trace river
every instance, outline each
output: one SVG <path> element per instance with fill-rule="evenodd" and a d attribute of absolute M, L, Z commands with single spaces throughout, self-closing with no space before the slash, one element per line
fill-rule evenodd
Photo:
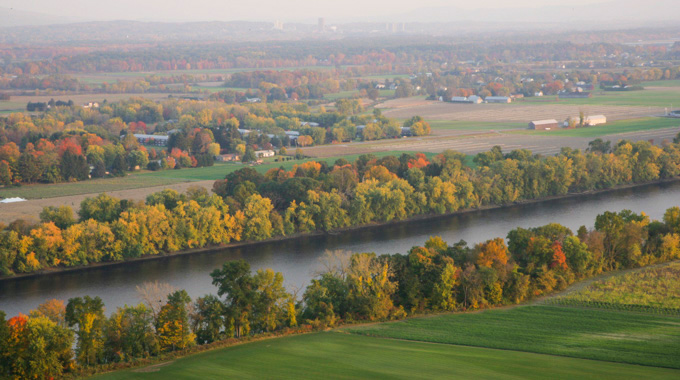
<path fill-rule="evenodd" d="M 27 312 L 46 300 L 54 298 L 65 300 L 72 297 L 87 295 L 102 297 L 108 313 L 125 304 L 131 305 L 139 303 L 136 287 L 147 281 L 166 282 L 180 289 L 186 289 L 192 298 L 215 292 L 209 273 L 226 261 L 245 258 L 254 269 L 269 268 L 283 273 L 287 287 L 301 289 L 299 295 L 321 265 L 319 260 L 326 250 L 342 250 L 355 252 L 404 253 L 416 245 L 422 245 L 429 236 L 438 235 L 450 244 L 462 239 L 472 244 L 495 237 L 505 237 L 509 231 L 517 227 L 534 227 L 557 221 L 575 231 L 581 224 L 591 228 L 597 215 L 607 210 L 614 211 L 630 209 L 636 212 L 645 212 L 653 219 L 660 219 L 667 208 L 680 205 L 680 182 L 672 182 L 548 201 L 466 213 L 443 217 L 350 231 L 335 235 L 315 236 L 243 247 L 235 247 L 217 251 L 167 257 L 112 266 L 0 281 L 0 308 L 10 316 Z"/>

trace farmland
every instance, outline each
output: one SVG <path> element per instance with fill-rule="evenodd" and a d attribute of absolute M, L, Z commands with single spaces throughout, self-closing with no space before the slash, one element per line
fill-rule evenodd
<path fill-rule="evenodd" d="M 111 373 L 95 377 L 98 379 L 155 379 L 240 378 L 244 379 L 277 378 L 316 379 L 320 378 L 341 379 L 371 378 L 376 379 L 440 379 L 448 378 L 505 379 L 515 378 L 542 379 L 548 373 L 554 378 L 604 379 L 647 378 L 669 379 L 679 376 L 676 370 L 594 361 L 521 352 L 383 339 L 329 332 L 302 335 L 268 340 L 197 354 L 158 366 Z"/>
<path fill-rule="evenodd" d="M 29 200 L 24 202 L 0 204 L 0 222 L 9 223 L 19 218 L 37 220 L 40 212 L 45 206 L 57 206 L 66 205 L 77 211 L 81 202 L 86 198 L 105 192 L 112 196 L 124 199 L 143 200 L 150 194 L 168 188 L 183 192 L 190 186 L 201 186 L 210 190 L 215 180 L 224 178 L 227 174 L 244 167 L 238 163 L 224 163 L 208 167 L 136 173 L 121 177 L 106 178 L 67 183 L 27 185 L 16 187 L 0 188 L 0 197 L 6 198 L 13 197 L 21 197 Z M 310 159 L 281 162 L 271 162 L 253 167 L 262 174 L 271 168 L 282 167 L 289 171 L 295 164 L 299 164 Z M 331 166 L 336 159 L 341 157 L 351 161 L 355 160 L 359 155 L 354 154 L 323 159 Z M 404 152 L 396 151 L 374 153 L 378 158 L 387 155 L 398 155 Z M 434 155 L 428 154 L 429 158 Z"/>
<path fill-rule="evenodd" d="M 521 102 L 506 104 L 460 104 L 444 102 L 426 101 L 414 99 L 410 102 L 392 103 L 388 101 L 377 106 L 383 108 L 383 114 L 388 117 L 404 119 L 415 115 L 419 115 L 429 120 L 466 121 L 470 122 L 527 123 L 532 120 L 552 119 L 563 120 L 571 116 L 578 116 L 581 111 L 588 115 L 605 114 L 609 120 L 622 120 L 659 115 L 663 115 L 665 111 L 662 107 L 606 105 L 594 104 L 575 104 L 565 101 L 554 104 L 544 103 Z M 395 103 L 399 105 L 392 108 Z"/>
<path fill-rule="evenodd" d="M 321 376 L 333 378 L 448 378 L 454 377 L 479 378 L 544 378 L 548 372 L 551 378 L 617 378 L 677 378 L 680 373 L 680 327 L 677 316 L 664 316 L 646 312 L 583 307 L 572 303 L 567 307 L 546 305 L 545 299 L 533 304 L 472 312 L 434 315 L 392 322 L 342 327 L 333 331 L 271 339 L 215 350 L 152 366 L 102 375 L 97 379 L 122 379 L 191 378 L 199 367 L 203 377 L 276 378 L 317 378 Z M 654 301 L 638 297 L 628 301 L 641 305 L 663 303 L 677 295 L 679 262 L 609 274 L 605 279 L 578 283 L 566 290 L 567 294 L 586 295 L 594 299 L 602 297 L 589 289 L 599 289 L 619 298 L 632 294 L 649 293 Z"/>
<path fill-rule="evenodd" d="M 645 310 L 654 313 L 676 315 L 680 317 L 680 262 L 674 262 L 665 265 L 642 269 L 622 275 L 609 278 L 594 282 L 583 289 L 550 299 L 550 303 L 558 305 L 595 307 L 618 310 Z"/>

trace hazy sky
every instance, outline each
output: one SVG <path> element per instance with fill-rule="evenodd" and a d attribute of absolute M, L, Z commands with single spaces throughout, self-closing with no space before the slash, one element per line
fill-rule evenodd
<path fill-rule="evenodd" d="M 318 17 L 324 17 L 331 22 L 353 19 L 365 21 L 373 17 L 387 18 L 391 15 L 402 15 L 407 12 L 419 8 L 448 6 L 466 9 L 553 6 L 565 5 L 565 0 L 487 0 L 478 2 L 467 0 L 420 0 L 414 1 L 392 0 L 249 0 L 111 0 L 107 1 L 93 0 L 0 0 L 0 7 L 36 12 L 78 20 L 107 20 L 116 19 L 161 21 L 254 20 L 310 21 Z M 608 0 L 569 0 L 568 5 L 580 5 L 606 2 Z"/>

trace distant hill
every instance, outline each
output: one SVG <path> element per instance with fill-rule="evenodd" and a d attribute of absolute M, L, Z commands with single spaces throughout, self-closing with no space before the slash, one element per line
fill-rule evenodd
<path fill-rule="evenodd" d="M 47 14 L 42 13 L 18 10 L 12 8 L 0 7 L 0 26 L 5 27 L 28 26 L 46 25 L 70 23 L 77 21 L 77 19 L 52 16 Z"/>

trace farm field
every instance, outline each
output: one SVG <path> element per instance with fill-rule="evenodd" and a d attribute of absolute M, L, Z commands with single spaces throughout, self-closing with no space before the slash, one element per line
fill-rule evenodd
<path fill-rule="evenodd" d="M 680 261 L 637 270 L 633 272 L 596 281 L 582 289 L 549 299 L 549 304 L 571 306 L 581 306 L 620 310 L 638 310 L 680 316 Z"/>
<path fill-rule="evenodd" d="M 680 322 L 678 318 L 619 311 L 566 307 L 542 306 L 522 306 L 508 309 L 493 309 L 472 313 L 452 314 L 358 327 L 350 327 L 343 329 L 351 333 L 379 337 L 522 351 L 642 365 L 667 367 L 680 369 Z"/>
<path fill-rule="evenodd" d="M 652 86 L 648 83 L 644 83 L 645 89 L 637 91 L 608 91 L 594 90 L 592 98 L 582 99 L 564 99 L 550 102 L 547 104 L 590 105 L 644 106 L 667 108 L 680 107 L 680 94 L 679 87 L 672 86 L 672 83 L 664 83 L 660 86 Z M 517 102 L 517 104 L 534 102 L 539 101 L 543 102 L 547 98 L 556 98 L 554 96 L 540 98 L 534 97 L 529 97 Z"/>
<path fill-rule="evenodd" d="M 151 93 L 129 94 L 110 94 L 97 93 L 91 94 L 63 95 L 59 94 L 31 96 L 12 96 L 10 102 L 0 101 L 0 112 L 4 111 L 19 112 L 25 111 L 28 102 L 47 102 L 51 99 L 67 101 L 72 100 L 77 105 L 92 102 L 102 102 L 104 99 L 110 102 L 128 99 L 131 97 L 140 97 L 155 100 L 167 99 L 170 93 Z M 179 94 L 171 94 L 176 97 Z"/>
<path fill-rule="evenodd" d="M 524 123 L 514 122 L 504 123 L 500 122 L 481 122 L 459 121 L 431 120 L 429 123 L 433 131 L 442 130 L 478 131 L 491 130 L 501 130 L 525 128 L 528 126 Z"/>
<path fill-rule="evenodd" d="M 179 70 L 164 70 L 149 72 L 150 71 L 140 72 L 122 72 L 100 73 L 89 73 L 75 74 L 72 76 L 84 82 L 93 84 L 110 83 L 114 83 L 119 80 L 142 78 L 149 75 L 168 76 L 188 74 L 186 75 L 199 74 L 230 74 L 238 72 L 261 71 L 271 70 L 278 71 L 306 69 L 313 70 L 333 70 L 336 66 L 301 66 L 299 67 L 258 68 L 244 68 L 222 69 L 201 69 Z"/>
<path fill-rule="evenodd" d="M 647 131 L 675 127 L 680 127 L 680 119 L 674 118 L 652 117 L 654 118 L 644 118 L 628 120 L 622 120 L 610 122 L 606 124 L 591 127 L 570 129 L 563 129 L 552 131 L 535 131 L 531 130 L 513 131 L 511 133 L 538 135 L 545 135 L 579 137 L 586 137 L 593 138 L 606 135 L 643 131 Z"/>
<path fill-rule="evenodd" d="M 548 372 L 553 379 L 624 379 L 645 378 L 672 379 L 680 375 L 677 370 L 578 359 L 521 352 L 384 339 L 333 332 L 325 332 L 272 339 L 201 353 L 160 365 L 134 370 L 120 371 L 93 377 L 101 380 L 136 379 L 183 379 L 228 378 L 251 379 L 271 378 L 300 379 L 355 379 L 360 378 L 383 379 L 439 379 L 462 378 L 487 379 L 544 379 Z"/>
<path fill-rule="evenodd" d="M 390 101 L 385 102 L 376 106 L 382 109 L 384 116 L 402 119 L 406 119 L 418 114 L 427 120 L 463 121 L 472 122 L 521 123 L 526 124 L 533 120 L 554 119 L 563 120 L 571 116 L 578 116 L 581 111 L 588 115 L 596 115 L 603 114 L 611 121 L 663 115 L 666 111 L 662 107 L 586 104 L 579 104 L 563 101 L 556 103 L 519 102 L 507 104 L 461 104 L 431 101 L 408 98 L 412 101 L 402 100 L 398 103 Z"/>

